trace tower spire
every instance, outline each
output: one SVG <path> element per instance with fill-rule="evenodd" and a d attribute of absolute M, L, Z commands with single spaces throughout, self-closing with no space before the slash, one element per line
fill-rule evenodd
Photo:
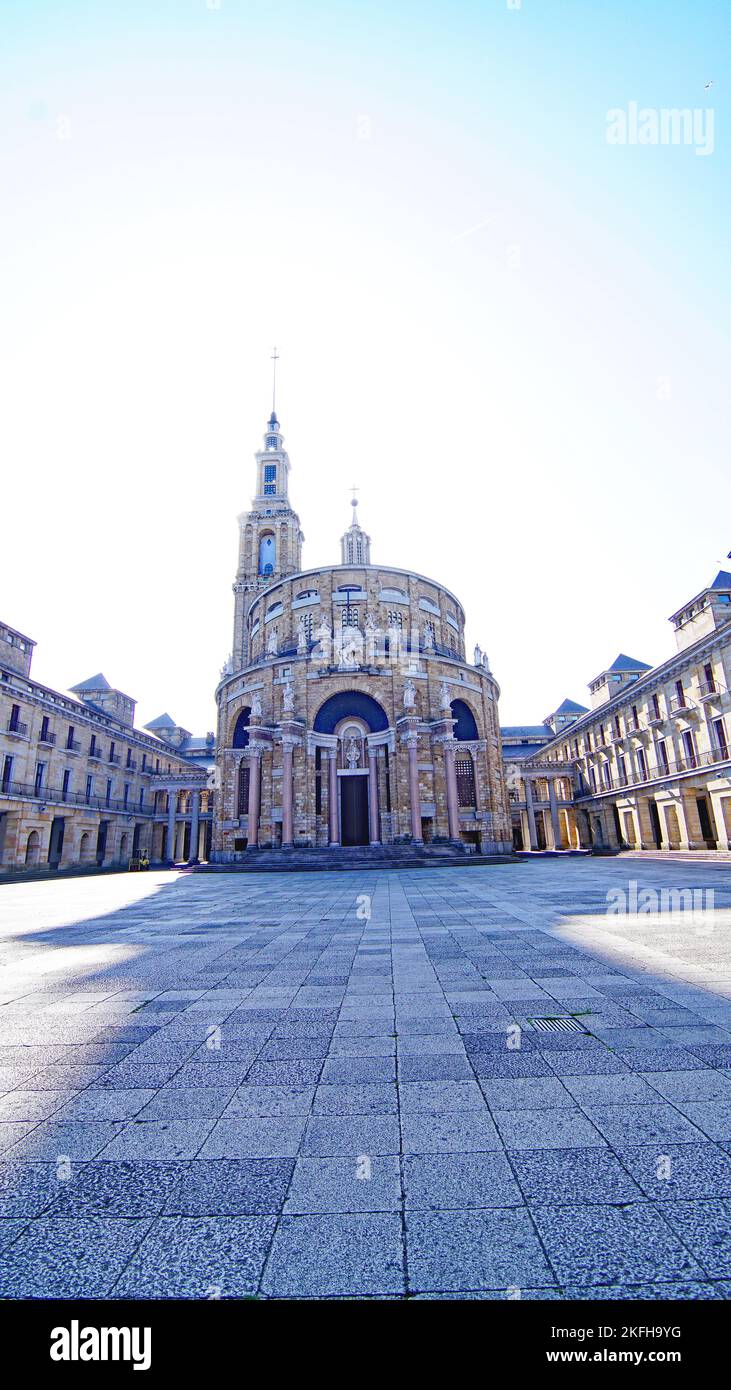
<path fill-rule="evenodd" d="M 370 565 L 370 538 L 359 523 L 357 515 L 357 487 L 351 487 L 352 497 L 351 501 L 352 513 L 351 523 L 346 532 L 341 538 L 341 561 L 342 565 L 361 564 Z"/>
<path fill-rule="evenodd" d="M 271 359 L 273 363 L 273 374 L 272 397 L 272 416 L 276 417 L 276 365 L 280 355 L 278 353 L 275 345 L 271 355 Z"/>

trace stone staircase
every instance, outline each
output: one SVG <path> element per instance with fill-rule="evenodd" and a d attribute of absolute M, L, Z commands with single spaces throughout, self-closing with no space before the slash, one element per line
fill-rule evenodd
<path fill-rule="evenodd" d="M 438 867 L 512 862 L 512 855 L 482 855 L 469 852 L 464 844 L 436 844 L 418 845 L 406 843 L 379 846 L 329 847 L 247 850 L 244 858 L 235 862 L 222 864 L 208 863 L 192 867 L 191 872 L 198 873 L 296 871 L 311 870 L 324 871 Z"/>

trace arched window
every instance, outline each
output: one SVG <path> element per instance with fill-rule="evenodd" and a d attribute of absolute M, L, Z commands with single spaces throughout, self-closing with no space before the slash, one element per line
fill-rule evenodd
<path fill-rule="evenodd" d="M 249 741 L 249 733 L 248 728 L 251 711 L 249 706 L 240 711 L 235 724 L 232 741 L 232 748 L 243 748 L 247 746 Z"/>
<path fill-rule="evenodd" d="M 259 548 L 259 574 L 264 575 L 270 574 L 274 572 L 276 561 L 276 542 L 273 532 L 266 532 L 260 537 Z"/>
<path fill-rule="evenodd" d="M 465 701 L 456 699 L 451 702 L 452 717 L 457 721 L 454 728 L 454 735 L 457 740 L 477 740 L 479 736 L 476 722 L 472 711 Z"/>

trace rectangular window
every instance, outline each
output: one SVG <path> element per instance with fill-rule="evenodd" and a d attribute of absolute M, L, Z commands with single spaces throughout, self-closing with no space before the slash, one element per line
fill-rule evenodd
<path fill-rule="evenodd" d="M 264 479 L 265 483 L 272 483 L 276 482 L 276 464 L 266 464 L 264 467 Z"/>
<path fill-rule="evenodd" d="M 146 771 L 147 754 L 143 752 L 142 756 L 141 767 L 141 771 Z"/>
<path fill-rule="evenodd" d="M 675 683 L 675 688 L 677 705 L 680 709 L 685 707 L 685 694 L 682 680 L 677 680 Z"/>
<path fill-rule="evenodd" d="M 653 710 L 654 717 L 657 719 L 661 719 L 661 712 L 660 708 L 659 697 L 657 693 L 654 693 L 652 698 Z"/>
<path fill-rule="evenodd" d="M 632 713 L 633 725 L 634 729 L 639 729 L 640 726 L 639 721 L 638 707 L 634 704 L 632 707 Z"/>
<path fill-rule="evenodd" d="M 686 760 L 688 766 L 694 768 L 697 764 L 694 736 L 692 730 L 688 729 L 683 731 L 683 743 Z"/>
<path fill-rule="evenodd" d="M 91 799 L 93 794 L 93 779 L 91 775 L 87 775 L 86 782 L 86 800 L 88 803 Z"/>
<path fill-rule="evenodd" d="M 105 798 L 107 807 L 110 805 L 112 789 L 112 783 L 111 779 L 107 779 L 106 786 L 106 791 Z"/>
<path fill-rule="evenodd" d="M 718 718 L 713 721 L 713 728 L 716 745 L 724 759 L 728 757 L 728 746 L 723 718 Z"/>
<path fill-rule="evenodd" d="M 96 736 L 92 734 L 90 745 L 90 756 L 95 756 L 97 751 L 96 744 Z"/>
<path fill-rule="evenodd" d="M 475 784 L 473 759 L 469 756 L 458 755 L 455 759 L 455 766 L 458 794 L 458 804 L 463 807 L 475 807 Z"/>
<path fill-rule="evenodd" d="M 669 761 L 667 747 L 665 740 L 660 740 L 657 745 L 658 765 L 665 773 L 669 772 Z"/>
<path fill-rule="evenodd" d="M 62 794 L 65 799 L 69 791 L 71 775 L 69 769 L 63 771 L 62 786 Z"/>
<path fill-rule="evenodd" d="M 13 760 L 11 756 L 6 755 L 4 759 L 2 775 L 2 791 L 7 793 L 10 787 L 12 780 L 12 774 Z"/>
<path fill-rule="evenodd" d="M 48 716 L 43 716 L 41 725 L 40 738 L 41 741 L 46 741 L 49 730 L 49 721 Z"/>
<path fill-rule="evenodd" d="M 638 747 L 636 753 L 638 770 L 641 780 L 647 780 L 647 763 L 644 748 Z"/>
<path fill-rule="evenodd" d="M 704 666 L 704 680 L 703 684 L 704 688 L 704 693 L 710 694 L 715 692 L 715 683 L 712 664 L 707 662 Z"/>
<path fill-rule="evenodd" d="M 140 791 L 139 802 L 139 809 L 144 810 L 145 791 L 143 787 Z"/>
<path fill-rule="evenodd" d="M 45 775 L 46 771 L 46 762 L 39 761 L 36 765 L 34 789 L 36 797 L 40 795 L 44 786 Z"/>
<path fill-rule="evenodd" d="M 17 704 L 12 704 L 11 713 L 9 723 L 9 732 L 17 731 L 20 723 L 20 706 Z"/>
<path fill-rule="evenodd" d="M 130 784 L 126 783 L 124 784 L 123 801 L 124 807 L 127 808 L 129 801 Z"/>

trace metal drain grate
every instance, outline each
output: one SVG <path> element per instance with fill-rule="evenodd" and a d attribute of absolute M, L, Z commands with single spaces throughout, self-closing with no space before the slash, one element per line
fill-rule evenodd
<path fill-rule="evenodd" d="M 561 1017 L 541 1017 L 530 1020 L 537 1030 L 547 1032 L 584 1032 L 585 1030 L 578 1019 L 570 1016 Z"/>

